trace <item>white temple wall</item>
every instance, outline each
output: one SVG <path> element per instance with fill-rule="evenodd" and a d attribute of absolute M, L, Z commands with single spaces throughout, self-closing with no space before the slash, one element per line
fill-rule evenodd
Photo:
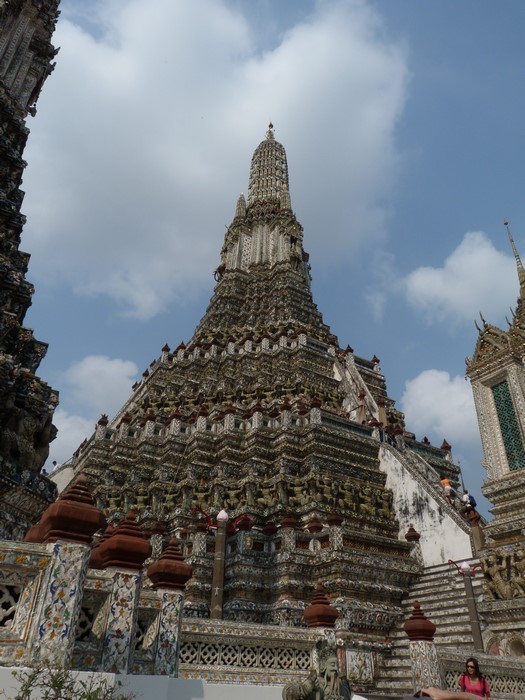
<path fill-rule="evenodd" d="M 470 526 L 466 522 L 463 529 L 445 510 L 432 494 L 433 487 L 423 483 L 424 479 L 413 476 L 392 451 L 381 448 L 380 453 L 380 470 L 387 474 L 386 487 L 393 492 L 393 508 L 400 524 L 399 539 L 404 540 L 404 536 L 411 524 L 421 536 L 420 543 L 425 567 L 446 563 L 450 560 L 461 561 L 473 557 L 470 535 Z"/>
<path fill-rule="evenodd" d="M 215 684 L 196 679 L 192 679 L 144 676 L 126 676 L 121 690 L 127 688 L 137 694 L 137 700 L 141 697 L 145 700 L 149 698 L 155 698 L 155 700 L 244 700 L 248 697 L 252 700 L 282 700 L 282 686 L 220 684 Z"/>
<path fill-rule="evenodd" d="M 252 700 L 282 700 L 282 686 L 218 684 L 195 679 L 174 678 L 166 676 L 121 675 L 107 674 L 94 674 L 106 680 L 109 686 L 113 686 L 120 681 L 121 685 L 115 688 L 115 696 L 119 693 L 134 693 L 134 700 L 245 700 L 247 696 Z M 0 667 L 0 691 L 5 690 L 9 698 L 21 686 L 12 676 L 13 669 L 6 667 Z M 81 672 L 77 675 L 85 680 L 93 674 L 85 672 Z M 43 698 L 41 694 L 34 693 L 32 697 L 36 700 Z"/>
<path fill-rule="evenodd" d="M 49 473 L 49 478 L 56 484 L 59 494 L 66 488 L 73 479 L 74 475 L 74 467 L 69 465 L 63 465 L 54 470 L 50 475 Z"/>

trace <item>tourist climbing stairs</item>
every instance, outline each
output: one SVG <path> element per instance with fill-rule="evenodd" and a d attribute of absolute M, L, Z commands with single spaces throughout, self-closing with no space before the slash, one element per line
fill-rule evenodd
<path fill-rule="evenodd" d="M 393 645 L 391 656 L 383 658 L 379 663 L 376 693 L 390 696 L 412 694 L 408 637 L 403 628 L 403 624 L 411 615 L 415 601 L 419 601 L 423 614 L 437 626 L 434 640 L 438 649 L 448 649 L 462 652 L 467 656 L 474 653 L 474 648 L 466 598 L 464 580 L 455 567 L 450 565 L 439 565 L 425 569 L 423 574 L 415 581 L 403 603 L 403 614 L 391 636 Z M 483 578 L 478 569 L 472 580 L 475 598 L 480 595 Z M 478 560 L 466 560 L 471 564 Z"/>

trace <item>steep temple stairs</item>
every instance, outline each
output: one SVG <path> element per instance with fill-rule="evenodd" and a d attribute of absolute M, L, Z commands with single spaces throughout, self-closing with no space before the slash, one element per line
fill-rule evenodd
<path fill-rule="evenodd" d="M 410 694 L 414 691 L 407 684 L 407 679 L 411 678 L 408 638 L 403 628 L 404 623 L 410 615 L 415 601 L 419 601 L 425 616 L 437 626 L 434 640 L 439 651 L 447 649 L 464 653 L 466 657 L 475 653 L 469 618 L 463 577 L 459 575 L 455 567 L 446 564 L 426 568 L 421 576 L 412 586 L 402 605 L 404 612 L 392 634 L 392 654 L 388 657 L 383 657 L 379 663 L 376 693 L 392 696 Z M 478 570 L 472 580 L 476 600 L 481 593 L 483 577 Z M 479 560 L 473 559 L 466 562 L 472 564 Z"/>

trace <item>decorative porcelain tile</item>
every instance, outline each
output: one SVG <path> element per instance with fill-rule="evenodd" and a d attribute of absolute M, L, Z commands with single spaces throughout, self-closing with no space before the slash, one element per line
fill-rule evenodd
<path fill-rule="evenodd" d="M 113 581 L 113 590 L 110 598 L 104 642 L 102 665 L 104 671 L 122 673 L 127 673 L 131 661 L 130 657 L 134 641 L 135 624 L 138 611 L 141 578 L 139 573 L 115 571 Z"/>
<path fill-rule="evenodd" d="M 181 592 L 164 590 L 159 592 L 162 602 L 162 606 L 159 621 L 157 648 L 155 662 L 155 674 L 177 677 L 178 667 L 179 651 L 181 628 L 182 611 L 184 600 L 184 594 Z"/>
<path fill-rule="evenodd" d="M 86 576 L 89 547 L 78 544 L 60 542 L 48 546 L 51 553 L 51 560 L 43 579 L 41 595 L 39 601 L 37 639 L 33 642 L 33 653 L 35 658 L 48 660 L 62 665 L 68 663 L 73 652 L 74 638 L 81 603 L 83 583 Z"/>
<path fill-rule="evenodd" d="M 414 691 L 416 691 L 423 687 L 442 687 L 444 682 L 442 677 L 436 649 L 434 642 L 424 641 L 411 641 L 409 644 L 409 650 L 412 669 L 412 680 Z"/>

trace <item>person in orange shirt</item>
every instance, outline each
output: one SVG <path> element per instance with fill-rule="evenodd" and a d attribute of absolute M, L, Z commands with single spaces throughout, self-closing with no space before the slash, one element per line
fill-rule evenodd
<path fill-rule="evenodd" d="M 450 481 L 446 478 L 445 478 L 440 481 L 442 487 L 444 496 L 448 502 L 452 505 L 454 505 L 454 503 L 452 493 L 452 487 Z"/>

